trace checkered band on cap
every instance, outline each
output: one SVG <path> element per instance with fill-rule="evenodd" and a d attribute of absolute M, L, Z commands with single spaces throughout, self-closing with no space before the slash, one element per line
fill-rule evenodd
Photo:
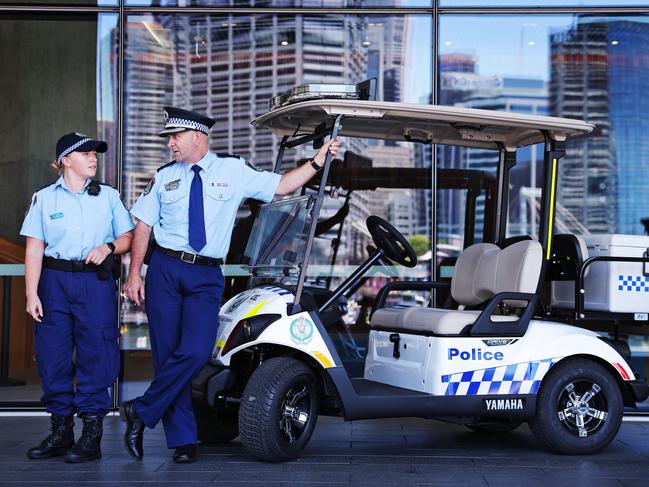
<path fill-rule="evenodd" d="M 69 154 L 85 143 L 92 141 L 92 139 L 90 138 L 84 138 L 66 149 L 61 153 L 57 159 L 57 164 L 61 164 L 61 159 Z"/>
<path fill-rule="evenodd" d="M 200 131 L 207 134 L 210 128 L 206 125 L 192 120 L 177 118 L 169 118 L 166 122 L 166 128 L 183 127 L 191 129 Z"/>

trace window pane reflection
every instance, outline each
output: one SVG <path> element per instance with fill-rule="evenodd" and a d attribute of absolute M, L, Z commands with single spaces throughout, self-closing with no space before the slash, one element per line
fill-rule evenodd
<path fill-rule="evenodd" d="M 132 206 L 158 167 L 172 159 L 164 141 L 156 136 L 162 125 L 162 107 L 166 105 L 183 106 L 206 114 L 218 120 L 210 133 L 210 149 L 215 152 L 239 154 L 260 168 L 271 169 L 280 141 L 268 131 L 254 129 L 249 122 L 268 111 L 268 102 L 271 97 L 303 83 L 357 83 L 371 77 L 378 78 L 378 100 L 429 103 L 431 98 L 432 53 L 432 18 L 427 15 L 193 15 L 149 14 L 129 16 L 126 23 L 127 43 L 125 53 L 125 127 L 123 193 L 127 206 Z M 327 199 L 320 216 L 323 220 L 335 216 L 346 203 L 348 214 L 342 225 L 333 226 L 315 240 L 308 285 L 323 287 L 336 285 L 367 257 L 366 247 L 371 241 L 365 225 L 366 217 L 373 213 L 391 220 L 409 237 L 423 235 L 430 249 L 430 212 L 423 205 L 430 205 L 430 191 L 422 187 L 404 191 L 387 187 L 373 191 L 344 189 L 338 199 Z M 344 140 L 340 158 L 354 163 L 390 168 L 430 166 L 430 155 L 414 144 L 351 139 Z M 125 324 L 123 346 L 128 356 L 133 353 L 132 365 L 127 361 L 123 397 L 130 397 L 142 387 L 134 369 L 150 347 L 144 310 L 124 301 L 122 312 Z M 249 233 L 241 230 L 250 220 L 250 209 L 244 204 L 234 233 L 244 237 L 233 239 L 228 262 L 235 262 L 234 256 L 242 255 Z M 283 170 L 314 154 L 312 148 L 303 146 L 285 153 Z M 367 292 L 374 293 L 387 278 L 368 280 Z M 420 277 L 427 277 L 428 267 L 425 263 L 416 271 Z M 241 284 L 233 277 L 229 292 L 240 290 Z M 350 320 L 364 319 L 357 305 Z M 352 301 L 361 302 L 363 289 Z"/>
<path fill-rule="evenodd" d="M 0 119 L 0 129 L 6 142 L 0 156 L 0 193 L 2 197 L 2 213 L 0 217 L 0 276 L 13 272 L 16 277 L 4 277 L 0 280 L 2 288 L 6 283 L 11 294 L 9 318 L 9 364 L 8 377 L 25 381 L 26 385 L 0 388 L 0 403 L 8 402 L 18 404 L 37 403 L 41 396 L 40 381 L 34 360 L 33 320 L 25 312 L 25 282 L 22 274 L 4 264 L 24 264 L 25 240 L 19 233 L 25 213 L 34 192 L 55 181 L 59 177 L 50 165 L 54 159 L 57 140 L 65 133 L 77 131 L 108 141 L 108 152 L 99 155 L 96 179 L 115 185 L 117 180 L 115 121 L 116 83 L 111 71 L 115 52 L 112 36 L 116 31 L 117 15 L 107 14 L 76 16 L 55 14 L 44 17 L 40 16 L 1 14 L 0 19 L 0 62 L 5 70 L 0 79 L 0 91 L 3 95 L 3 115 Z"/>
<path fill-rule="evenodd" d="M 649 127 L 646 115 L 649 106 L 646 65 L 649 58 L 649 17 L 642 15 L 626 16 L 575 15 L 445 15 L 440 18 L 439 43 L 440 100 L 442 104 L 582 119 L 596 125 L 594 132 L 588 136 L 568 141 L 566 155 L 559 163 L 555 232 L 577 234 L 622 234 L 643 235 L 648 230 L 642 222 L 649 217 L 649 173 L 646 162 L 649 158 L 649 147 L 645 142 Z M 542 146 L 519 150 L 517 164 L 513 171 L 509 188 L 508 235 L 538 235 L 542 157 Z M 634 368 L 644 379 L 649 368 L 646 351 L 648 341 L 646 337 L 634 337 L 628 341 L 632 348 Z M 470 167 L 476 156 L 474 151 L 460 151 L 452 161 L 461 167 Z M 453 230 L 440 226 L 440 242 L 451 238 Z M 460 221 L 459 211 L 448 216 L 448 221 Z M 443 199 L 438 206 L 446 208 Z"/>

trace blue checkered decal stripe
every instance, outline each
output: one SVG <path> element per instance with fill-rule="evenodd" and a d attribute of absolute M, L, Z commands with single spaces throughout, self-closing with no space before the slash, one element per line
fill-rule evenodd
<path fill-rule="evenodd" d="M 262 288 L 262 289 L 271 291 L 277 294 L 282 295 L 287 295 L 291 294 L 291 292 L 285 289 L 279 287 L 273 286 L 266 286 Z"/>
<path fill-rule="evenodd" d="M 634 292 L 649 293 L 649 276 L 643 276 L 637 275 L 633 276 L 627 275 L 618 275 L 618 291 L 629 291 Z"/>
<path fill-rule="evenodd" d="M 548 371 L 561 357 L 503 366 L 450 374 L 442 376 L 442 383 L 448 383 L 445 395 L 449 396 L 464 395 L 511 394 L 533 394 L 537 392 L 543 377 Z"/>

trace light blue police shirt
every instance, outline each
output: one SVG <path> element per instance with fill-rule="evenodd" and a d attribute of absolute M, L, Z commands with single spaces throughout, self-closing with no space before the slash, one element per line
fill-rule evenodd
<path fill-rule="evenodd" d="M 23 236 L 35 238 L 45 242 L 45 255 L 54 258 L 70 260 L 84 260 L 93 248 L 112 241 L 121 235 L 133 229 L 134 225 L 128 211 L 122 202 L 118 191 L 109 185 L 101 184 L 99 194 L 95 196 L 87 194 L 87 187 L 91 180 L 87 180 L 83 189 L 77 194 L 71 193 L 62 176 L 56 182 L 34 193 L 20 232 Z"/>
<path fill-rule="evenodd" d="M 230 155 L 223 157 L 209 151 L 197 164 L 203 169 L 200 173 L 203 185 L 203 197 L 207 244 L 198 254 L 209 257 L 222 258 L 226 256 L 238 208 L 243 199 L 252 198 L 267 202 L 272 200 L 279 184 L 281 175 L 252 168 L 241 158 Z M 188 218 L 190 186 L 194 176 L 190 163 L 176 162 L 160 168 L 131 210 L 132 215 L 153 228 L 155 239 L 159 246 L 178 251 L 195 252 L 190 246 L 188 240 Z"/>

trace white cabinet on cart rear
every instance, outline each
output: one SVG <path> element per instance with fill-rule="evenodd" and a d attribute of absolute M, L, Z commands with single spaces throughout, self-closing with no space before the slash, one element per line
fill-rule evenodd
<path fill-rule="evenodd" d="M 585 311 L 604 311 L 620 313 L 649 313 L 649 264 L 638 262 L 604 262 L 592 262 L 585 278 Z M 601 256 L 630 257 L 645 257 L 649 249 L 649 236 L 608 234 L 604 235 L 580 235 L 588 250 L 588 255 L 582 258 Z M 574 308 L 574 283 L 571 281 L 553 282 L 552 293 L 552 305 L 561 308 Z"/>

